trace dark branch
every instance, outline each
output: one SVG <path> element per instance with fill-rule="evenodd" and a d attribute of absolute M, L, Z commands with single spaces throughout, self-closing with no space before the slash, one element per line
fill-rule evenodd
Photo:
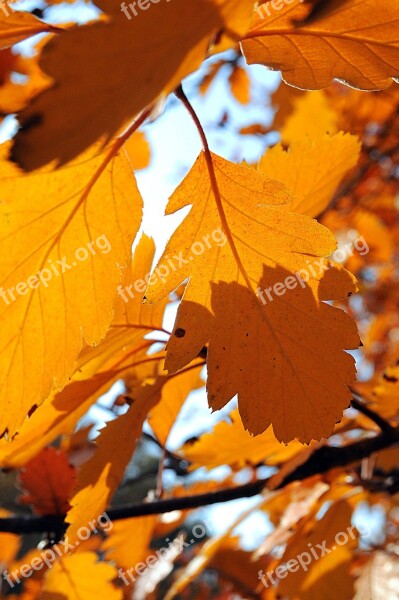
<path fill-rule="evenodd" d="M 359 412 L 366 416 L 376 424 L 377 424 L 381 431 L 390 432 L 394 432 L 395 428 L 390 425 L 388 421 L 387 421 L 371 409 L 363 402 L 354 398 L 353 397 L 351 404 L 352 408 L 356 409 Z"/>
<path fill-rule="evenodd" d="M 344 467 L 368 457 L 373 453 L 399 443 L 399 428 L 390 428 L 373 437 L 364 439 L 349 445 L 341 447 L 322 446 L 313 453 L 305 463 L 299 466 L 292 472 L 286 475 L 279 484 L 277 490 L 295 481 L 301 481 L 317 474 L 322 474 L 335 467 Z M 170 512 L 176 510 L 192 509 L 207 505 L 226 502 L 233 500 L 258 495 L 267 485 L 269 479 L 261 479 L 254 482 L 235 487 L 197 495 L 157 500 L 152 502 L 145 502 L 134 504 L 124 507 L 110 508 L 107 512 L 110 519 L 114 521 L 126 518 Z M 65 530 L 64 515 L 58 516 L 36 516 L 12 517 L 0 519 L 0 532 L 27 533 L 47 532 L 51 534 L 55 532 L 59 535 Z"/>

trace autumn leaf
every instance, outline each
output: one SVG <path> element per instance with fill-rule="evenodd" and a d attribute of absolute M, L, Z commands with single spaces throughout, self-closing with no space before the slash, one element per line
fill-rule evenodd
<path fill-rule="evenodd" d="M 167 378 L 161 376 L 155 385 L 143 383 L 140 395 L 136 394 L 135 400 L 126 413 L 106 425 L 96 441 L 97 448 L 93 457 L 83 465 L 78 474 L 77 488 L 70 502 L 72 507 L 65 518 L 70 525 L 67 531 L 69 538 L 73 540 L 78 539 L 79 528 L 88 524 L 91 519 L 96 518 L 104 512 L 122 479 L 123 475 L 135 449 L 137 440 L 140 436 L 145 419 L 150 411 L 160 399 L 161 390 Z M 113 443 L 118 440 L 117 446 Z"/>
<path fill-rule="evenodd" d="M 10 533 L 0 533 L 0 566 L 8 566 L 11 562 L 16 556 L 20 547 L 21 541 L 20 536 Z M 6 509 L 0 509 L 0 518 L 6 518 L 12 515 Z"/>
<path fill-rule="evenodd" d="M 292 211 L 316 217 L 326 209 L 343 177 L 357 163 L 360 151 L 360 146 L 356 137 L 341 132 L 333 136 L 325 135 L 319 138 L 304 138 L 293 141 L 287 150 L 280 143 L 268 150 L 259 163 L 259 169 L 266 174 L 284 182 L 295 198 L 288 208 Z"/>
<path fill-rule="evenodd" d="M 224 60 L 219 60 L 214 62 L 210 65 L 208 70 L 201 81 L 199 87 L 199 91 L 201 95 L 205 95 L 210 87 L 214 81 L 220 70 L 225 64 Z"/>
<path fill-rule="evenodd" d="M 283 185 L 245 167 L 236 165 L 212 154 L 212 161 L 220 199 L 216 199 L 210 183 L 205 157 L 201 154 L 191 171 L 171 198 L 166 212 L 170 214 L 192 203 L 191 211 L 168 243 L 158 265 L 165 263 L 167 256 L 181 256 L 181 268 L 150 283 L 145 296 L 150 301 L 157 301 L 187 278 L 191 277 L 178 312 L 173 335 L 168 342 L 165 368 L 172 374 L 192 360 L 209 340 L 207 389 L 209 404 L 214 409 L 220 409 L 238 392 L 240 414 L 246 429 L 255 434 L 262 433 L 272 423 L 277 439 L 287 442 L 296 437 L 304 442 L 328 436 L 352 396 L 346 386 L 355 378 L 353 359 L 343 352 L 343 348 L 353 348 L 359 345 L 355 327 L 344 313 L 320 301 L 352 293 L 354 282 L 344 271 L 331 268 L 321 280 L 317 274 L 299 289 L 290 290 L 283 300 L 278 297 L 264 304 L 256 294 L 286 280 L 301 269 L 309 269 L 309 263 L 334 251 L 335 241 L 329 231 L 308 217 L 284 210 L 284 204 L 292 198 Z M 205 252 L 199 253 L 195 244 L 202 240 L 211 240 L 211 234 L 222 228 L 225 232 L 224 244 L 208 244 Z"/>
<path fill-rule="evenodd" d="M 108 600 L 122 600 L 122 590 L 118 589 L 112 582 L 117 576 L 116 569 L 109 564 L 98 561 L 97 556 L 94 552 L 85 552 L 63 557 L 60 561 L 55 563 L 52 567 L 46 574 L 43 591 L 40 597 L 44 600 L 52 600 L 59 597 L 68 600 L 77 600 L 81 598 L 87 600 L 97 600 L 105 598 Z"/>
<path fill-rule="evenodd" d="M 188 368 L 180 372 L 178 377 L 173 377 L 163 385 L 161 400 L 151 411 L 149 419 L 149 423 L 159 442 L 165 447 L 169 436 L 169 435 L 176 421 L 178 415 L 189 393 L 203 386 L 204 383 L 199 374 L 199 369 L 203 364 L 197 362 L 199 368 Z M 195 367 L 195 363 L 191 366 Z"/>
<path fill-rule="evenodd" d="M 40 33 L 53 32 L 58 32 L 57 28 L 43 22 L 38 19 L 33 15 L 27 12 L 15 11 L 9 6 L 7 10 L 4 5 L 4 10 L 0 10 L 0 49 L 7 48 L 27 38 Z"/>
<path fill-rule="evenodd" d="M 399 406 L 399 364 L 388 366 L 373 389 L 371 397 L 372 407 L 376 409 L 380 415 L 387 419 L 391 419 L 396 416 Z"/>
<path fill-rule="evenodd" d="M 314 138 L 318 138 L 327 134 L 334 135 L 338 130 L 338 115 L 330 106 L 324 91 L 314 91 L 298 96 L 294 95 L 292 99 L 292 111 L 284 119 L 284 113 L 280 114 L 280 109 L 276 116 L 278 122 L 284 121 L 279 128 L 283 142 L 288 143 L 299 140 L 304 141 L 305 137 Z M 284 88 L 287 88 L 287 96 L 294 89 L 283 84 Z"/>
<path fill-rule="evenodd" d="M 232 94 L 238 102 L 244 105 L 250 103 L 250 92 L 251 82 L 248 74 L 246 70 L 239 66 L 235 66 L 232 71 L 229 78 L 229 82 Z"/>
<path fill-rule="evenodd" d="M 67 516 L 67 522 L 71 524 L 68 530 L 68 534 L 72 539 L 76 537 L 79 527 L 88 523 L 90 519 L 98 516 L 106 509 L 122 478 L 129 461 L 134 453 L 137 441 L 141 434 L 143 425 L 148 415 L 157 405 L 165 399 L 170 402 L 170 395 L 176 378 L 183 381 L 177 384 L 177 389 L 187 390 L 186 372 L 172 376 L 158 374 L 163 353 L 159 355 L 153 354 L 146 360 L 141 361 L 137 367 L 130 368 L 125 377 L 128 395 L 132 397 L 131 405 L 127 412 L 113 421 L 109 422 L 101 432 L 97 441 L 97 448 L 93 457 L 79 470 L 77 489 L 71 501 L 72 508 Z M 113 450 L 111 461 L 109 457 L 116 438 L 118 442 L 118 448 Z M 167 423 L 163 430 L 168 431 Z M 198 367 L 203 365 L 199 362 Z"/>
<path fill-rule="evenodd" d="M 136 131 L 125 143 L 124 148 L 129 156 L 133 169 L 138 170 L 144 169 L 149 166 L 151 159 L 151 151 L 149 143 L 144 133 Z"/>
<path fill-rule="evenodd" d="M 141 11 L 140 18 L 127 17 L 122 12 L 119 4 L 105 0 L 97 3 L 100 8 L 113 16 L 105 22 L 93 23 L 68 30 L 64 35 L 50 41 L 43 51 L 40 66 L 46 74 L 54 79 L 53 87 L 38 96 L 20 115 L 21 129 L 17 135 L 12 154 L 15 160 L 26 170 L 30 171 L 55 159 L 62 164 L 69 161 L 101 138 L 106 139 L 117 132 L 142 110 L 175 89 L 183 78 L 196 69 L 206 57 L 208 48 L 217 32 L 226 29 L 238 36 L 246 31 L 252 11 L 252 0 L 192 0 L 189 4 L 184 0 L 151 4 L 149 11 Z"/>
<path fill-rule="evenodd" d="M 188 444 L 182 448 L 184 457 L 192 463 L 192 468 L 203 466 L 208 469 L 212 469 L 222 465 L 229 465 L 236 469 L 242 468 L 249 464 L 256 465 L 263 461 L 270 465 L 274 465 L 287 460 L 303 450 L 303 445 L 296 441 L 292 441 L 287 445 L 277 441 L 270 426 L 265 432 L 255 437 L 251 436 L 245 429 L 239 417 L 238 411 L 234 411 L 230 416 L 231 422 L 222 421 L 216 424 L 212 432 L 202 435 L 200 439 L 192 444 Z"/>
<path fill-rule="evenodd" d="M 295 3 L 284 6 L 269 16 L 264 17 L 260 6 L 249 33 L 245 35 L 241 43 L 244 55 L 249 64 L 263 64 L 275 70 L 281 70 L 284 80 L 291 85 L 304 89 L 320 89 L 326 87 L 335 79 L 362 90 L 375 90 L 387 88 L 399 74 L 399 43 L 397 39 L 397 31 L 399 23 L 399 6 L 389 0 L 380 1 L 374 0 L 353 1 L 349 0 L 331 0 L 307 23 L 298 25 L 298 21 L 305 19 L 309 11 L 308 5 Z"/>
<path fill-rule="evenodd" d="M 305 571 L 298 565 L 294 572 L 287 571 L 287 576 L 279 580 L 278 587 L 280 593 L 294 599 L 317 600 L 321 594 L 323 598 L 330 599 L 336 598 L 337 593 L 340 598 L 352 598 L 353 592 L 353 580 L 348 571 L 348 566 L 351 560 L 353 548 L 357 546 L 357 539 L 358 535 L 355 527 L 351 527 L 352 508 L 343 500 L 333 504 L 326 514 L 318 521 L 310 520 L 305 521 L 288 543 L 284 553 L 279 564 L 288 566 L 288 561 L 300 556 L 306 551 L 310 557 L 309 566 Z M 310 555 L 309 548 L 314 548 L 317 557 Z M 319 550 L 320 542 L 327 551 Z M 303 557 L 303 562 L 308 561 L 308 557 Z M 346 543 L 342 542 L 346 539 Z"/>
<path fill-rule="evenodd" d="M 131 253 L 131 245 L 140 224 L 142 203 L 127 156 L 123 152 L 114 158 L 112 149 L 94 157 L 85 155 L 70 167 L 51 173 L 44 171 L 24 177 L 13 164 L 3 161 L 0 166 L 0 174 L 4 201 L 1 206 L 2 221 L 0 235 L 3 250 L 0 261 L 1 286 L 0 319 L 2 327 L 2 340 L 0 356 L 1 393 L 0 418 L 0 432 L 7 431 L 12 436 L 32 406 L 40 404 L 53 389 L 60 389 L 71 374 L 83 343 L 95 345 L 104 337 L 112 319 L 117 286 L 121 278 L 121 269 L 127 266 Z M 34 369 L 25 362 L 26 350 L 35 347 Z"/>
<path fill-rule="evenodd" d="M 162 327 L 162 321 L 166 300 L 155 305 L 143 305 L 141 299 L 146 284 L 144 278 L 150 271 L 155 247 L 153 241 L 145 234 L 138 243 L 131 265 L 123 271 L 118 297 L 116 301 L 114 319 L 104 340 L 97 347 L 85 346 L 77 359 L 77 367 L 70 383 L 60 392 L 51 394 L 23 424 L 18 433 L 11 442 L 0 440 L 0 464 L 4 467 L 13 468 L 18 467 L 38 453 L 40 449 L 52 442 L 58 435 L 71 433 L 79 420 L 97 400 L 99 396 L 105 393 L 117 379 L 123 375 L 124 366 L 144 359 L 153 342 L 142 340 L 146 334 Z"/>
<path fill-rule="evenodd" d="M 88 410 L 102 394 L 106 393 L 111 385 L 121 374 L 117 371 L 104 371 L 84 381 L 73 381 L 57 394 L 52 394 L 33 414 L 29 419 L 25 420 L 19 432 L 11 442 L 4 439 L 0 440 L 0 463 L 3 468 L 18 468 L 38 454 L 40 450 L 55 440 L 59 435 L 72 433 L 78 421 Z"/>
<path fill-rule="evenodd" d="M 22 110 L 35 95 L 50 85 L 51 80 L 43 74 L 38 65 L 38 56 L 28 57 L 13 53 L 11 49 L 5 49 L 0 52 L 0 112 L 3 114 L 13 113 Z M 36 49 L 40 48 L 42 44 L 37 44 Z M 21 77 L 24 81 L 23 86 L 20 81 Z"/>
<path fill-rule="evenodd" d="M 153 515 L 136 518 L 128 519 L 121 522 L 115 522 L 112 527 L 102 545 L 102 549 L 105 553 L 107 560 L 113 560 L 117 565 L 127 569 L 136 565 L 146 557 L 153 534 L 157 518 Z M 134 539 L 134 545 L 131 544 Z"/>
<path fill-rule="evenodd" d="M 25 493 L 19 498 L 19 502 L 23 504 L 30 504 L 35 512 L 40 515 L 46 515 L 55 514 L 64 515 L 67 511 L 69 507 L 68 500 L 75 485 L 76 481 L 75 469 L 69 464 L 67 456 L 62 452 L 52 447 L 48 447 L 43 450 L 33 459 L 27 462 L 19 476 L 19 482 L 22 488 Z"/>

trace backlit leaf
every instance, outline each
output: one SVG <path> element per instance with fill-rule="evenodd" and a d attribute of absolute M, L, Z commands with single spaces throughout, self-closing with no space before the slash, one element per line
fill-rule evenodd
<path fill-rule="evenodd" d="M 331 233 L 309 217 L 288 212 L 283 205 L 293 199 L 283 185 L 245 167 L 232 164 L 212 154 L 219 197 L 218 202 L 211 187 L 205 157 L 201 154 L 191 171 L 173 195 L 167 208 L 168 215 L 191 203 L 191 211 L 169 241 L 159 263 L 160 267 L 171 256 L 181 255 L 183 263 L 179 269 L 151 282 L 146 291 L 148 301 L 158 300 L 178 286 L 186 277 L 190 277 L 167 348 L 166 367 L 172 374 L 191 361 L 209 340 L 207 389 L 210 407 L 220 409 L 238 392 L 240 414 L 246 429 L 255 434 L 263 433 L 272 422 L 276 437 L 286 442 L 296 437 L 305 442 L 329 435 L 352 396 L 346 387 L 354 378 L 353 359 L 343 352 L 343 348 L 355 348 L 358 343 L 357 333 L 346 314 L 320 301 L 351 294 L 354 289 L 353 279 L 344 271 L 331 268 L 323 275 L 309 272 L 309 265 L 332 252 L 336 244 Z M 293 285 L 284 298 L 276 294 L 264 303 L 255 294 L 286 281 L 289 276 Z M 307 268 L 308 283 L 301 286 L 293 274 Z M 211 235 L 224 228 L 224 242 L 211 244 Z M 204 249 L 201 253 L 197 250 L 199 241 Z"/>
<path fill-rule="evenodd" d="M 11 436 L 21 424 L 26 413 L 45 399 L 52 389 L 60 389 L 71 374 L 83 344 L 96 345 L 104 337 L 112 319 L 117 286 L 121 279 L 121 269 L 129 265 L 131 245 L 141 221 L 142 202 L 127 158 L 123 152 L 110 160 L 106 154 L 83 156 L 74 164 L 55 173 L 37 172 L 25 178 L 13 164 L 3 161 L 0 166 L 2 192 L 0 241 L 2 245 L 0 264 L 0 282 L 1 286 L 0 317 L 2 332 L 0 351 L 0 433 L 7 429 Z M 28 364 L 25 360 L 27 348 L 36 349 Z"/>
<path fill-rule="evenodd" d="M 262 15 L 262 6 L 258 11 L 250 31 L 242 41 L 243 52 L 249 64 L 260 63 L 276 70 L 281 70 L 285 81 L 291 85 L 304 89 L 319 89 L 328 86 L 333 79 L 338 79 L 354 87 L 365 90 L 373 90 L 387 88 L 395 77 L 399 77 L 399 42 L 397 36 L 399 21 L 399 4 L 390 0 L 329 0 L 308 23 L 300 24 L 293 22 L 305 19 L 309 11 L 308 6 L 297 2 L 284 5 L 269 16 Z"/>

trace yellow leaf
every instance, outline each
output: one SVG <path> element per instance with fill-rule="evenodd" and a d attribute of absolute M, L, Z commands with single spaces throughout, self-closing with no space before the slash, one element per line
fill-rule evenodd
<path fill-rule="evenodd" d="M 2 571 L 7 567 L 16 556 L 20 547 L 20 543 L 21 539 L 20 536 L 10 533 L 0 533 L 0 567 Z M 0 508 L 0 518 L 6 518 L 12 516 L 7 510 Z"/>
<path fill-rule="evenodd" d="M 112 580 L 117 577 L 116 569 L 110 565 L 103 562 L 98 562 L 97 555 L 93 552 L 84 552 L 62 557 L 60 561 L 56 562 L 46 574 L 43 591 L 40 597 L 43 600 L 53 600 L 58 597 L 67 600 L 122 600 L 122 590 L 118 589 L 112 584 Z"/>
<path fill-rule="evenodd" d="M 149 143 L 144 133 L 140 132 L 136 132 L 124 143 L 124 149 L 127 150 L 133 169 L 138 170 L 147 168 L 149 166 L 151 157 L 151 151 Z"/>
<path fill-rule="evenodd" d="M 289 560 L 297 559 L 296 571 L 286 570 L 286 574 L 278 582 L 278 590 L 281 595 L 286 596 L 293 600 L 334 600 L 338 597 L 343 600 L 351 600 L 353 596 L 353 579 L 349 573 L 349 565 L 352 559 L 353 550 L 357 545 L 357 531 L 351 524 L 352 508 L 344 501 L 337 501 L 319 521 L 308 519 L 299 527 L 288 543 L 280 563 L 287 566 Z M 301 567 L 297 560 L 300 555 L 304 564 L 305 568 Z"/>
<path fill-rule="evenodd" d="M 71 374 L 83 343 L 96 346 L 105 335 L 112 319 L 117 286 L 121 279 L 121 269 L 127 267 L 131 254 L 131 245 L 141 222 L 142 202 L 127 157 L 123 153 L 109 160 L 104 153 L 93 157 L 83 156 L 75 163 L 54 173 L 43 171 L 23 177 L 13 164 L 3 161 L 0 166 L 2 193 L 0 237 L 2 245 L 0 264 L 0 317 L 2 332 L 0 355 L 1 402 L 0 407 L 0 432 L 7 430 L 11 436 L 21 424 L 26 413 L 45 399 L 52 389 L 60 389 Z"/>
<path fill-rule="evenodd" d="M 297 437 L 301 442 L 328 436 L 350 401 L 351 395 L 347 387 L 355 377 L 354 360 L 342 350 L 356 347 L 359 342 L 354 324 L 345 313 L 322 302 L 354 291 L 354 281 L 345 271 L 331 268 L 322 276 L 314 267 L 321 257 L 328 255 L 337 247 L 333 235 L 325 228 L 309 217 L 288 212 L 283 204 L 293 198 L 283 185 L 245 167 L 233 164 L 212 154 L 218 199 L 210 184 L 205 157 L 201 154 L 191 171 L 170 199 L 167 209 L 168 215 L 192 203 L 192 209 L 170 240 L 159 262 L 160 267 L 171 256 L 181 256 L 181 268 L 151 282 L 146 291 L 148 301 L 157 301 L 187 278 L 191 278 L 178 312 L 173 334 L 168 342 L 165 368 L 170 372 L 176 372 L 198 355 L 205 343 L 209 341 L 207 390 L 210 407 L 220 409 L 238 392 L 240 414 L 246 429 L 255 434 L 263 433 L 271 423 L 278 439 L 287 442 Z M 268 302 L 262 290 L 278 290 Z M 300 274 L 305 273 L 309 281 L 305 283 Z M 220 234 L 223 227 L 224 241 Z"/>
<path fill-rule="evenodd" d="M 207 72 L 204 76 L 199 86 L 199 91 L 201 95 L 205 95 L 211 85 L 214 81 L 221 68 L 225 65 L 225 61 L 221 60 L 211 63 Z"/>
<path fill-rule="evenodd" d="M 135 566 L 146 557 L 153 534 L 156 521 L 156 516 L 150 515 L 151 516 L 138 517 L 114 522 L 113 526 L 103 544 L 101 549 L 105 552 L 107 560 L 111 560 L 124 569 L 128 569 Z"/>
<path fill-rule="evenodd" d="M 291 211 L 315 217 L 325 209 L 331 201 L 334 193 L 345 174 L 357 163 L 360 151 L 360 144 L 356 137 L 341 132 L 333 136 L 325 135 L 316 139 L 304 138 L 293 141 L 287 151 L 280 143 L 268 150 L 261 160 L 258 169 L 266 174 L 284 182 L 296 199 L 288 206 Z"/>
<path fill-rule="evenodd" d="M 399 24 L 399 4 L 390 0 L 331 0 L 317 12 L 314 17 L 306 21 L 310 6 L 296 2 L 285 6 L 266 17 L 261 6 L 249 32 L 241 42 L 244 54 L 249 64 L 261 63 L 275 70 L 281 70 L 284 80 L 291 85 L 304 89 L 320 89 L 326 87 L 335 79 L 363 90 L 376 90 L 386 88 L 392 83 L 392 78 L 399 77 L 399 43 L 397 35 Z M 305 19 L 304 23 L 297 23 Z"/>
<path fill-rule="evenodd" d="M 249 464 L 255 465 L 264 461 L 271 465 L 275 465 L 290 458 L 303 450 L 304 446 L 296 441 L 292 441 L 286 446 L 275 438 L 272 427 L 268 428 L 265 432 L 255 437 L 251 436 L 244 428 L 239 417 L 238 411 L 234 411 L 230 416 L 231 423 L 224 421 L 217 423 L 212 432 L 202 435 L 200 439 L 192 444 L 187 444 L 183 449 L 185 458 L 193 464 L 193 468 L 204 466 L 209 470 L 224 465 L 229 465 L 237 469 L 241 468 Z"/>
<path fill-rule="evenodd" d="M 302 139 L 306 136 L 313 138 L 318 138 L 328 133 L 331 135 L 337 132 L 338 115 L 330 106 L 324 92 L 320 91 L 306 93 L 306 94 L 298 96 L 294 96 L 292 107 L 292 112 L 289 114 L 281 127 L 280 132 L 283 142 L 290 143 Z M 284 84 L 284 88 L 289 87 Z M 294 88 L 287 88 L 290 90 Z"/>
<path fill-rule="evenodd" d="M 147 3 L 147 7 L 135 17 L 127 6 L 128 17 L 122 12 L 120 3 L 102 0 L 98 6 L 112 15 L 108 20 L 70 29 L 45 47 L 40 66 L 55 82 L 54 86 L 40 95 L 21 113 L 20 120 L 22 127 L 16 138 L 12 154 L 25 170 L 32 170 L 55 159 L 62 163 L 69 161 L 97 140 L 115 133 L 143 109 L 174 90 L 183 78 L 198 68 L 207 55 L 209 46 L 218 32 L 225 30 L 240 36 L 248 29 L 253 4 L 252 0 L 175 0 L 171 2 Z"/>
<path fill-rule="evenodd" d="M 251 82 L 248 74 L 246 70 L 239 66 L 235 66 L 229 78 L 230 87 L 233 95 L 238 102 L 244 105 L 250 103 L 250 92 Z"/>
<path fill-rule="evenodd" d="M 12 441 L 0 440 L 0 463 L 1 467 L 14 468 L 21 466 L 61 434 L 71 434 L 78 421 L 95 402 L 100 395 L 104 394 L 121 375 L 121 369 L 125 365 L 144 358 L 151 342 L 142 343 L 144 335 L 161 327 L 164 309 L 166 301 L 151 305 L 142 305 L 140 290 L 144 290 L 145 282 L 144 278 L 150 271 L 154 253 L 154 242 L 144 234 L 136 248 L 131 266 L 124 270 L 115 309 L 114 319 L 104 340 L 96 347 L 85 346 L 79 357 L 76 370 L 72 377 L 72 381 L 59 393 L 52 393 L 23 425 Z"/>
<path fill-rule="evenodd" d="M 7 3 L 3 2 L 4 10 L 0 10 L 0 49 L 9 47 L 25 39 L 38 34 L 57 30 L 56 28 L 39 20 L 33 15 L 27 12 L 15 11 L 9 6 L 5 7 Z"/>
<path fill-rule="evenodd" d="M 67 515 L 66 520 L 70 525 L 67 531 L 68 538 L 74 541 L 78 540 L 79 528 L 88 524 L 90 520 L 98 518 L 106 509 L 124 474 L 126 467 L 134 452 L 137 440 L 141 434 L 144 422 L 149 412 L 159 400 L 161 391 L 165 378 L 160 378 L 156 386 L 144 385 L 141 391 L 141 395 L 136 397 L 133 403 L 127 412 L 107 424 L 98 437 L 96 451 L 93 457 L 86 462 L 78 473 L 78 480 L 77 489 L 70 502 L 72 507 Z"/>
<path fill-rule="evenodd" d="M 120 376 L 120 372 L 106 371 L 96 375 L 86 381 L 74 381 L 58 394 L 52 395 L 37 409 L 29 419 L 25 420 L 19 432 L 11 442 L 0 440 L 0 463 L 3 468 L 17 468 L 25 464 L 25 462 L 33 457 L 43 448 L 49 444 L 60 435 L 72 433 L 78 421 L 88 410 L 102 394 L 106 392 L 114 381 Z"/>
<path fill-rule="evenodd" d="M 159 442 L 165 447 L 170 432 L 174 425 L 179 412 L 190 392 L 203 386 L 204 383 L 199 374 L 199 369 L 188 368 L 187 370 L 181 372 L 178 377 L 174 377 L 165 383 L 162 389 L 162 394 L 160 402 L 152 409 L 149 420 L 149 423 Z"/>
<path fill-rule="evenodd" d="M 397 364 L 388 367 L 380 378 L 372 393 L 372 408 L 380 415 L 386 419 L 391 419 L 397 417 L 399 409 L 399 365 Z"/>
<path fill-rule="evenodd" d="M 0 112 L 3 114 L 13 113 L 23 109 L 33 96 L 50 84 L 52 81 L 45 77 L 38 65 L 38 57 L 24 57 L 18 54 L 13 54 L 11 49 L 1 50 L 0 57 L 1 71 L 0 84 Z M 26 84 L 16 83 L 15 78 L 16 74 L 26 80 Z"/>
<path fill-rule="evenodd" d="M 77 379 L 85 379 L 100 371 L 119 369 L 126 363 L 131 363 L 140 356 L 151 346 L 151 341 L 143 342 L 143 337 L 153 331 L 167 333 L 162 327 L 162 321 L 167 299 L 155 306 L 143 305 L 142 299 L 152 264 L 155 248 L 153 240 L 144 234 L 140 240 L 134 253 L 132 264 L 123 271 L 121 283 L 118 287 L 118 292 L 113 320 L 105 338 L 97 347 L 86 346 L 80 354 L 77 367 L 77 371 L 74 376 Z"/>
<path fill-rule="evenodd" d="M 226 545 L 231 547 L 231 537 L 234 529 L 246 519 L 255 509 L 252 507 L 239 515 L 224 533 L 207 540 L 202 546 L 194 558 L 181 571 L 177 579 L 175 580 L 165 596 L 165 600 L 172 600 L 178 596 L 210 563 L 222 548 L 226 547 Z M 262 500 L 260 506 L 263 504 L 264 500 Z"/>

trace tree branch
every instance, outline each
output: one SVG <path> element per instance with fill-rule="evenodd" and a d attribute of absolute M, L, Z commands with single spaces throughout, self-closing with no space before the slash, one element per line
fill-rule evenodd
<path fill-rule="evenodd" d="M 364 402 L 357 400 L 353 397 L 351 404 L 352 408 L 356 409 L 359 412 L 366 416 L 376 424 L 377 424 L 381 431 L 390 432 L 394 432 L 395 428 L 390 425 L 389 422 L 379 415 L 374 411 L 367 406 Z"/>
<path fill-rule="evenodd" d="M 369 456 L 375 452 L 399 443 L 399 428 L 390 428 L 373 437 L 365 439 L 343 447 L 321 446 L 311 455 L 307 461 L 285 476 L 276 489 L 280 489 L 293 482 L 300 481 L 317 474 L 322 474 L 333 468 L 347 466 Z M 151 502 L 136 503 L 125 507 L 110 508 L 106 513 L 112 521 L 139 516 L 161 514 L 177 510 L 193 509 L 199 507 L 257 495 L 267 486 L 269 479 L 259 479 L 257 481 L 234 487 L 207 493 L 183 497 L 162 499 Z M 60 534 L 67 528 L 64 522 L 65 515 L 51 515 L 49 516 L 16 516 L 0 519 L 0 532 L 8 532 L 20 534 L 44 532 Z"/>

